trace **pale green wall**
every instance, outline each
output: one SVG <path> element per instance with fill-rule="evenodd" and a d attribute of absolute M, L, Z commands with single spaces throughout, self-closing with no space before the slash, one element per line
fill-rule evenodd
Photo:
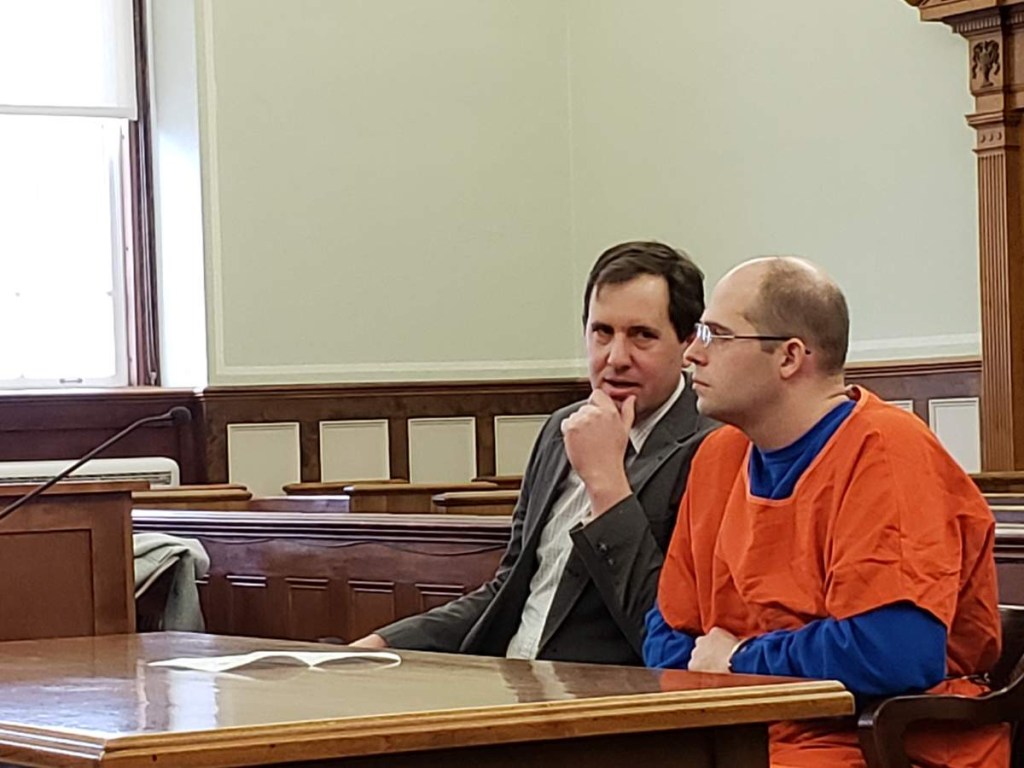
<path fill-rule="evenodd" d="M 964 43 L 941 27 L 925 26 L 901 0 L 684 3 L 662 0 L 198 0 L 200 113 L 202 142 L 211 383 L 490 378 L 579 374 L 579 293 L 592 258 L 613 241 L 657 236 L 689 249 L 713 279 L 742 257 L 791 251 L 824 262 L 846 287 L 854 314 L 854 358 L 883 359 L 978 352 L 978 312 L 974 186 Z"/>
<path fill-rule="evenodd" d="M 823 263 L 839 280 L 847 293 L 853 318 L 853 359 L 870 360 L 980 353 L 973 136 L 962 116 L 970 111 L 965 42 L 942 25 L 925 25 L 903 0 L 788 0 L 774 3 L 745 1 L 688 3 L 671 0 L 570 0 L 576 263 L 582 269 L 601 245 L 623 235 L 653 233 L 689 248 L 713 279 L 737 262 L 758 254 L 795 253 Z"/>
<path fill-rule="evenodd" d="M 576 314 L 571 262 L 566 34 L 564 9 L 549 0 L 390 0 L 218 0 L 205 6 L 206 140 L 216 167 L 206 191 L 211 225 L 207 254 L 212 281 L 211 380 L 218 382 L 266 380 L 452 379 L 528 375 L 575 375 Z"/>

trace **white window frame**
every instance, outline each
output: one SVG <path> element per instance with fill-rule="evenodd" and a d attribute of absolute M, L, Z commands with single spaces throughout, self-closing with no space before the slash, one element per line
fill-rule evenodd
<path fill-rule="evenodd" d="M 100 139 L 105 157 L 110 233 L 111 325 L 103 320 L 104 369 L 108 366 L 105 345 L 113 344 L 112 374 L 96 377 L 68 368 L 45 342 L 14 361 L 9 371 L 19 375 L 0 379 L 0 389 L 91 387 L 119 387 L 134 384 L 135 355 L 140 354 L 136 313 L 135 277 L 135 236 L 147 237 L 144 224 L 137 224 L 133 217 L 144 213 L 135 210 L 138 197 L 132 190 L 133 166 L 129 137 L 137 133 L 133 121 L 140 119 L 135 39 L 146 31 L 138 0 L 0 0 L 0 39 L 7 43 L 0 51 L 0 60 L 10 78 L 0 78 L 0 115 L 29 116 L 36 120 L 91 119 L 102 120 Z M 85 199 L 100 207 L 103 183 L 98 176 L 96 186 L 84 186 Z M 67 337 L 75 339 L 74 317 L 57 316 L 60 323 L 67 323 Z M 39 378 L 38 373 L 52 370 L 64 375 L 60 378 Z M 49 219 L 59 228 L 64 210 L 57 210 Z M 55 178 L 74 178 L 57 165 Z M 53 367 L 36 365 L 48 357 L 57 363 Z M 54 339 L 54 329 L 46 328 L 47 338 Z M 139 312 L 146 317 L 151 309 L 139 307 Z M 60 253 L 52 259 L 60 270 Z M 147 355 L 153 340 L 145 341 Z M 82 196 L 70 198 L 71 207 Z M 137 245 L 145 255 L 145 242 Z M 24 338 L 34 339 L 29 330 Z M 44 143 L 33 148 L 45 150 Z"/>
<path fill-rule="evenodd" d="M 12 378 L 0 378 L 0 390 L 85 387 L 84 388 L 120 387 L 129 385 L 130 347 L 127 296 L 128 262 L 132 258 L 130 233 L 127 228 L 131 223 L 129 186 L 126 180 L 129 176 L 128 137 L 128 119 L 106 118 L 109 126 L 105 131 L 108 161 L 108 190 L 111 214 L 111 245 L 110 264 L 112 279 L 112 293 L 114 360 L 114 373 L 109 377 L 95 377 L 32 378 L 27 376 Z M 47 115 L 37 115 L 35 119 L 47 119 Z M 68 333 L 73 334 L 75 329 L 69 326 Z M 63 118 L 56 116 L 49 119 L 59 120 Z"/>

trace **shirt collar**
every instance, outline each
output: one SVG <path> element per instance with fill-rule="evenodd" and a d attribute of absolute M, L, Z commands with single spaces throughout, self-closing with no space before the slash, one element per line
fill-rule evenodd
<path fill-rule="evenodd" d="M 641 421 L 634 424 L 630 431 L 629 438 L 637 455 L 641 452 L 646 441 L 660 421 L 676 402 L 682 394 L 686 387 L 686 378 L 681 373 L 679 383 L 673 393 L 657 410 Z"/>

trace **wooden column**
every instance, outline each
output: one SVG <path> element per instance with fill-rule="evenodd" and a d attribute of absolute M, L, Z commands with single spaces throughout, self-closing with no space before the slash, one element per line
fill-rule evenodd
<path fill-rule="evenodd" d="M 982 342 L 982 378 L 981 411 L 982 460 L 983 470 L 1024 470 L 1024 272 L 1024 236 L 1021 194 L 1022 184 L 1021 117 L 1024 106 L 1024 0 L 906 0 L 918 8 L 923 21 L 943 21 L 968 41 L 968 65 L 970 89 L 975 99 L 975 111 L 967 120 L 976 131 L 975 153 L 978 159 L 978 193 Z"/>

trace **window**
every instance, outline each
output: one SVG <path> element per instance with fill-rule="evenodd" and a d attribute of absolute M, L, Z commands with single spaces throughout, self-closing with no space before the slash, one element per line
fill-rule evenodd
<path fill-rule="evenodd" d="M 107 386 L 155 382 L 151 370 L 153 325 L 145 282 L 148 278 L 144 217 L 138 190 L 145 153 L 137 120 L 135 39 L 142 39 L 130 0 L 0 0 L 0 324 L 0 387 Z"/>

